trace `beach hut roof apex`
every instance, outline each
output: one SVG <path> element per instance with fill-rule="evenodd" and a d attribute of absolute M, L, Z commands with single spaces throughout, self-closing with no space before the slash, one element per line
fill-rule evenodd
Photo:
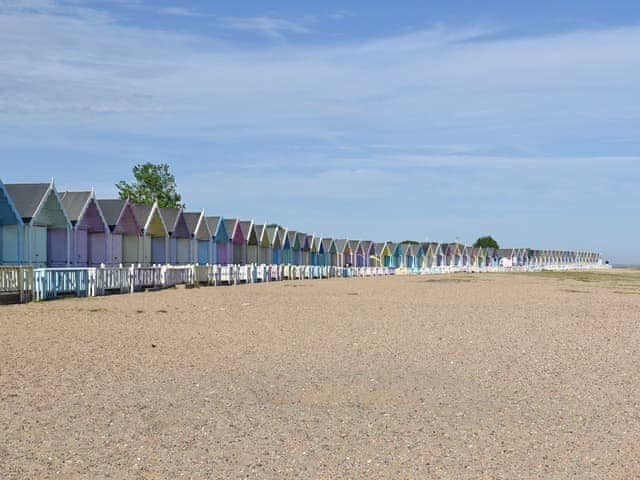
<path fill-rule="evenodd" d="M 66 191 L 59 193 L 61 201 L 72 224 L 75 225 L 82 216 L 87 206 L 89 201 L 92 197 L 91 191 L 74 192 Z"/>
<path fill-rule="evenodd" d="M 27 223 L 34 217 L 45 195 L 51 187 L 51 183 L 34 183 L 32 184 L 5 184 L 5 188 L 10 196 L 14 206 L 23 220 Z"/>
<path fill-rule="evenodd" d="M 106 222 L 110 229 L 112 229 L 116 226 L 125 206 L 128 201 L 124 199 L 100 199 L 102 200 L 97 200 L 100 210 Z"/>
<path fill-rule="evenodd" d="M 239 221 L 239 226 L 241 230 L 243 237 L 245 240 L 249 238 L 249 235 L 253 222 L 252 220 L 243 220 Z"/>

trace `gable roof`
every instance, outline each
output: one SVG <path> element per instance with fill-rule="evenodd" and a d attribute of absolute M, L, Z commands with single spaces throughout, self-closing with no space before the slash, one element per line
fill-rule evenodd
<path fill-rule="evenodd" d="M 254 224 L 253 223 L 252 228 L 255 233 L 257 240 L 258 244 L 260 244 L 262 240 L 262 238 L 266 228 L 264 224 Z"/>
<path fill-rule="evenodd" d="M 103 200 L 97 200 L 97 202 L 109 227 L 111 228 L 115 226 L 124 208 L 127 201 L 122 199 L 105 199 Z"/>
<path fill-rule="evenodd" d="M 14 219 L 18 225 L 22 225 L 23 221 L 12 200 L 10 195 L 6 189 L 2 181 L 0 179 L 0 202 L 4 198 L 9 211 Z M 4 222 L 2 211 L 0 209 L 0 222 Z"/>
<path fill-rule="evenodd" d="M 267 237 L 267 239 L 270 245 L 274 244 L 277 238 L 277 232 L 279 229 L 279 227 L 274 225 L 269 225 L 265 227 L 265 233 Z"/>
<path fill-rule="evenodd" d="M 346 239 L 335 239 L 334 242 L 336 249 L 338 253 L 343 253 L 348 244 L 348 240 Z"/>
<path fill-rule="evenodd" d="M 82 214 L 88 202 L 92 195 L 91 191 L 75 192 L 66 191 L 58 193 L 64 208 L 73 226 L 76 225 Z"/>
<path fill-rule="evenodd" d="M 324 237 L 321 241 L 325 253 L 329 253 L 330 249 L 332 244 L 335 244 L 334 240 L 332 238 L 328 237 Z"/>
<path fill-rule="evenodd" d="M 220 222 L 221 218 L 220 216 L 206 216 L 205 219 L 210 232 L 213 237 L 216 233 L 217 229 Z"/>
<path fill-rule="evenodd" d="M 224 224 L 225 229 L 229 238 L 231 238 L 233 235 L 236 224 L 238 220 L 235 218 L 224 218 L 223 222 Z"/>
<path fill-rule="evenodd" d="M 136 221 L 142 230 L 144 229 L 151 214 L 153 206 L 149 205 L 135 204 L 131 204 L 132 208 Z"/>
<path fill-rule="evenodd" d="M 351 252 L 354 253 L 357 251 L 358 246 L 360 243 L 360 241 L 356 240 L 348 240 L 347 243 Z"/>
<path fill-rule="evenodd" d="M 193 235 L 195 234 L 199 221 L 202 216 L 202 212 L 183 212 L 183 213 L 189 232 Z"/>
<path fill-rule="evenodd" d="M 239 226 L 242 233 L 242 235 L 245 240 L 245 241 L 249 239 L 248 238 L 250 232 L 251 226 L 253 222 L 250 220 L 245 220 L 243 221 L 239 221 Z"/>
<path fill-rule="evenodd" d="M 289 245 L 289 248 L 293 249 L 295 245 L 295 243 L 297 232 L 292 230 L 287 230 L 286 235 L 286 239 Z"/>
<path fill-rule="evenodd" d="M 365 254 L 369 254 L 370 253 L 373 246 L 373 242 L 369 240 L 363 240 L 365 241 L 361 241 L 360 243 Z"/>
<path fill-rule="evenodd" d="M 162 207 L 159 209 L 162 217 L 163 217 L 166 226 L 169 233 L 173 232 L 176 226 L 181 209 L 175 208 Z"/>
<path fill-rule="evenodd" d="M 5 188 L 10 196 L 14 206 L 25 223 L 28 223 L 35 215 L 45 195 L 48 191 L 51 185 L 46 183 L 36 183 L 32 184 L 5 184 Z"/>
<path fill-rule="evenodd" d="M 305 250 L 306 250 L 305 246 L 306 242 L 305 241 L 307 237 L 307 234 L 302 232 L 297 232 L 296 237 L 296 241 L 298 244 L 300 249 Z"/>

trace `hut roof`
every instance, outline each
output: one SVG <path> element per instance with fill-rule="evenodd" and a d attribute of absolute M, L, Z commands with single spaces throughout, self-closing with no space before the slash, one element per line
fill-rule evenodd
<path fill-rule="evenodd" d="M 356 240 L 348 240 L 347 243 L 351 252 L 356 252 L 359 244 L 360 244 L 360 241 Z"/>
<path fill-rule="evenodd" d="M 5 184 L 5 187 L 15 207 L 19 214 L 25 222 L 29 222 L 34 216 L 44 196 L 52 184 L 38 183 L 36 184 Z"/>
<path fill-rule="evenodd" d="M 219 216 L 207 216 L 205 219 L 212 235 L 215 235 L 221 217 Z"/>
<path fill-rule="evenodd" d="M 332 238 L 328 237 L 324 237 L 321 241 L 325 253 L 328 253 L 332 243 L 334 243 L 334 241 Z"/>
<path fill-rule="evenodd" d="M 183 212 L 183 214 L 189 231 L 193 236 L 196 232 L 196 229 L 201 218 L 203 214 L 200 212 Z"/>
<path fill-rule="evenodd" d="M 344 252 L 345 248 L 348 244 L 348 240 L 346 239 L 336 239 L 334 241 L 336 248 L 337 252 L 340 253 Z"/>
<path fill-rule="evenodd" d="M 141 228 L 144 228 L 151 214 L 153 206 L 150 205 L 132 204 L 132 208 L 136 221 Z"/>
<path fill-rule="evenodd" d="M 365 240 L 360 242 L 363 250 L 365 254 L 369 254 L 373 245 L 373 242 L 369 240 Z"/>
<path fill-rule="evenodd" d="M 376 255 L 380 255 L 382 252 L 384 248 L 385 243 L 383 242 L 374 242 L 373 244 L 374 250 L 374 254 Z"/>
<path fill-rule="evenodd" d="M 266 227 L 262 224 L 253 224 L 252 228 L 255 232 L 257 238 L 258 244 L 261 240 Z"/>
<path fill-rule="evenodd" d="M 286 235 L 287 238 L 289 243 L 290 248 L 294 248 L 292 247 L 296 244 L 295 243 L 297 232 L 292 230 L 287 230 Z"/>
<path fill-rule="evenodd" d="M 69 218 L 73 225 L 76 225 L 82 214 L 92 194 L 90 191 L 78 192 L 72 192 L 67 191 L 58 193 Z"/>
<path fill-rule="evenodd" d="M 225 218 L 223 222 L 228 236 L 231 238 L 233 234 L 235 227 L 236 224 L 238 220 L 234 218 Z"/>
<path fill-rule="evenodd" d="M 305 244 L 306 243 L 305 241 L 307 237 L 307 234 L 302 232 L 297 232 L 296 236 L 297 238 L 298 245 L 300 246 L 300 249 L 305 249 L 306 251 Z"/>
<path fill-rule="evenodd" d="M 97 200 L 97 202 L 109 227 L 112 228 L 115 226 L 122 212 L 127 201 L 123 199 L 106 199 L 104 200 Z"/>
<path fill-rule="evenodd" d="M 264 228 L 266 228 L 266 233 L 268 241 L 270 245 L 274 244 L 276 239 L 278 229 L 278 225 L 272 224 L 274 225 L 268 225 Z"/>
<path fill-rule="evenodd" d="M 252 221 L 250 220 L 245 220 L 243 221 L 239 221 L 240 230 L 241 230 L 244 240 L 248 239 L 252 223 Z"/>
<path fill-rule="evenodd" d="M 164 208 L 160 208 L 160 212 L 165 222 L 165 224 L 169 233 L 173 232 L 176 226 L 181 209 L 175 208 L 162 207 Z"/>

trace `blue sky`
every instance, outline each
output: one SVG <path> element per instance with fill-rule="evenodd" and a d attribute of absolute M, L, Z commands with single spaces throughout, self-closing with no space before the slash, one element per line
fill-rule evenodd
<path fill-rule="evenodd" d="M 616 263 L 640 263 L 640 3 L 629 1 L 514 1 L 384 2 L 235 2 L 114 0 L 110 1 L 0 0 L 0 177 L 4 182 L 41 181 L 54 177 L 59 189 L 95 187 L 101 197 L 115 195 L 113 183 L 130 176 L 131 165 L 146 161 L 170 163 L 189 209 L 284 224 L 291 228 L 331 236 L 473 242 L 481 234 L 492 234 L 505 246 L 595 249 Z"/>

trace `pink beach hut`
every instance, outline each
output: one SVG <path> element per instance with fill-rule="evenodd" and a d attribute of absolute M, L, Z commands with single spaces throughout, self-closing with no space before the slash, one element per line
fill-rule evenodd
<path fill-rule="evenodd" d="M 97 266 L 110 263 L 108 252 L 110 229 L 96 199 L 94 191 L 76 192 L 65 191 L 60 193 L 60 198 L 72 225 L 71 264 L 78 266 Z"/>

